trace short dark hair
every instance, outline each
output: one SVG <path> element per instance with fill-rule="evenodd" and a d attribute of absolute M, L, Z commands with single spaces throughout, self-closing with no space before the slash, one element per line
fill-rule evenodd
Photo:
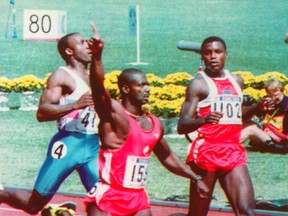
<path fill-rule="evenodd" d="M 65 54 L 65 50 L 68 46 L 69 48 L 69 38 L 74 35 L 81 34 L 77 32 L 73 32 L 75 33 L 71 33 L 67 34 L 61 38 L 60 39 L 58 42 L 57 46 L 58 50 L 58 51 L 60 55 L 63 59 L 65 61 L 69 60 L 68 59 L 68 57 L 66 53 Z"/>
<path fill-rule="evenodd" d="M 205 44 L 213 42 L 219 42 L 223 44 L 225 51 L 227 47 L 226 48 L 226 44 L 225 42 L 222 38 L 215 36 L 211 36 L 209 37 L 208 37 L 205 39 L 204 40 L 202 43 L 201 48 L 201 52 L 203 49 Z"/>
<path fill-rule="evenodd" d="M 134 74 L 143 74 L 145 73 L 140 70 L 133 68 L 129 68 L 124 70 L 123 70 L 119 76 L 118 77 L 118 87 L 120 91 L 121 94 L 122 92 L 122 87 L 125 85 L 129 85 L 130 83 L 133 79 L 134 78 L 132 78 Z"/>

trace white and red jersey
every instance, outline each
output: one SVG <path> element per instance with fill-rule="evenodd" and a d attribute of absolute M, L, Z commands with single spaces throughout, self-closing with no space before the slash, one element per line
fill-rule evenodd
<path fill-rule="evenodd" d="M 206 75 L 207 74 L 202 72 L 201 74 L 207 83 L 209 87 L 209 93 L 208 97 L 198 103 L 197 112 L 197 117 L 204 117 L 213 111 L 218 111 L 224 114 L 223 116 L 218 124 L 205 124 L 198 129 L 200 136 L 209 141 L 213 141 L 213 140 L 217 142 L 221 139 L 221 143 L 239 143 L 240 136 L 242 128 L 242 108 L 243 96 L 241 88 L 232 76 L 229 71 L 225 70 L 225 77 L 221 78 L 211 78 Z"/>
<path fill-rule="evenodd" d="M 57 126 L 58 130 L 63 131 L 78 132 L 86 134 L 94 134 L 98 133 L 98 127 L 99 119 L 93 105 L 82 109 L 73 110 L 69 113 L 61 118 L 57 122 Z M 64 105 L 72 103 L 78 100 L 84 94 L 90 91 L 90 87 L 84 82 L 84 80 L 72 71 L 67 67 L 59 67 L 66 71 L 74 80 L 76 84 L 75 90 L 70 95 L 60 98 L 59 105 Z"/>
<path fill-rule="evenodd" d="M 242 105 L 243 97 L 241 88 L 229 72 L 225 70 L 225 77 L 221 78 L 210 78 L 205 73 L 201 73 L 209 87 L 209 95 L 203 100 L 198 103 L 196 113 L 197 116 L 202 118 L 206 116 L 211 112 L 216 111 L 220 112 L 224 115 L 217 124 L 206 123 L 198 129 L 198 136 L 189 147 L 187 158 L 187 163 L 193 162 L 200 168 L 213 172 L 219 171 L 226 172 L 233 169 L 238 166 L 246 165 L 247 156 L 244 148 L 240 143 L 240 138 L 242 127 Z"/>
<path fill-rule="evenodd" d="M 150 131 L 146 131 L 141 127 L 137 123 L 135 119 L 127 114 L 129 116 L 130 126 L 130 131 L 126 141 L 121 148 L 116 151 L 110 152 L 112 151 L 101 149 L 99 158 L 100 176 L 102 183 L 109 185 L 111 187 L 121 189 L 121 188 L 132 189 L 142 189 L 145 187 L 147 180 L 147 168 L 151 153 L 155 145 L 159 142 L 161 133 L 160 124 L 158 119 L 154 115 L 149 114 L 153 124 L 153 129 Z"/>

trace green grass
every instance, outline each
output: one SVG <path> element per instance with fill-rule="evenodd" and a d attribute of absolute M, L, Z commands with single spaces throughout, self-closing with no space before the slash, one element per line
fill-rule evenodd
<path fill-rule="evenodd" d="M 51 138 L 57 130 L 54 122 L 42 123 L 38 123 L 35 118 L 35 111 L 20 111 L 16 108 L 6 112 L 0 112 L 0 117 L 2 120 L 0 127 L 1 132 L 0 136 L 1 144 L 0 167 L 0 182 L 5 185 L 32 188 L 39 169 L 45 157 L 48 144 Z M 255 189 L 255 197 L 261 196 L 267 199 L 286 198 L 288 185 L 287 179 L 288 175 L 287 171 L 288 167 L 287 161 L 288 155 L 271 154 L 267 153 L 248 152 L 248 166 Z M 152 159 L 149 166 L 147 190 L 151 199 L 164 199 L 173 195 L 188 195 L 189 184 L 188 180 L 170 173 L 161 165 L 153 154 Z M 86 193 L 76 172 L 74 172 L 61 186 L 60 191 Z M 180 157 L 184 162 L 186 157 L 186 149 L 188 142 L 183 138 L 167 138 L 171 147 Z M 225 196 L 217 183 L 214 196 L 217 200 L 212 203 L 223 206 L 226 201 Z"/>
<path fill-rule="evenodd" d="M 138 2 L 140 6 L 141 46 L 141 61 L 150 63 L 145 66 L 135 66 L 147 72 L 152 72 L 162 77 L 174 72 L 184 71 L 194 74 L 199 64 L 199 56 L 193 53 L 180 51 L 176 47 L 176 43 L 180 40 L 191 40 L 201 42 L 206 36 L 217 35 L 224 38 L 228 46 L 229 55 L 226 67 L 232 71 L 241 70 L 248 70 L 256 75 L 272 71 L 277 71 L 287 74 L 287 58 L 288 46 L 284 44 L 284 37 L 288 27 L 287 0 L 267 1 L 257 0 L 251 1 L 247 0 L 239 1 L 228 0 L 220 1 L 196 0 L 162 1 L 148 0 L 140 2 L 135 0 L 116 0 L 95 1 L 89 0 L 85 1 L 67 0 L 60 1 L 52 0 L 48 3 L 44 1 L 30 0 L 32 1 L 16 1 L 16 18 L 18 39 L 0 39 L 0 58 L 2 63 L 0 69 L 0 76 L 4 75 L 12 78 L 31 73 L 42 77 L 47 73 L 54 70 L 63 63 L 57 52 L 55 42 L 22 42 L 23 20 L 23 9 L 55 9 L 67 11 L 67 32 L 77 31 L 88 37 L 92 36 L 89 24 L 91 20 L 96 22 L 100 34 L 105 41 L 104 62 L 107 72 L 130 67 L 127 63 L 136 61 L 136 43 L 135 38 L 129 36 L 128 23 L 128 5 Z M 9 6 L 9 1 L 3 2 L 0 18 L 0 37 L 5 35 Z"/>

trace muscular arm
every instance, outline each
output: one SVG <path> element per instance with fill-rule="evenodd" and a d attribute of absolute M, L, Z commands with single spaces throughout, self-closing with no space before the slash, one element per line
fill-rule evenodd
<path fill-rule="evenodd" d="M 102 51 L 104 46 L 104 42 L 100 38 L 96 29 L 96 27 L 92 22 L 92 28 L 94 33 L 94 37 L 90 41 L 90 45 L 93 56 L 90 68 L 90 81 L 92 92 L 93 100 L 95 105 L 95 109 L 100 119 L 99 132 L 103 148 L 117 149 L 123 144 L 130 129 L 128 117 L 125 113 L 124 109 L 121 104 L 116 101 L 112 99 L 107 89 L 105 89 L 104 82 L 105 77 L 104 74 L 104 70 L 102 62 Z"/>
<path fill-rule="evenodd" d="M 104 83 L 105 76 L 104 75 L 104 70 L 101 57 L 102 55 L 102 50 L 104 45 L 102 41 L 98 42 L 94 39 L 94 46 L 101 46 L 99 49 L 93 56 L 90 68 L 90 81 L 92 92 L 93 99 L 95 103 L 99 105 L 98 106 L 94 106 L 100 119 L 103 121 L 113 122 L 112 113 L 113 113 L 112 104 L 112 100 L 110 95 L 107 89 L 105 88 Z"/>
<path fill-rule="evenodd" d="M 43 92 L 41 96 L 38 109 L 36 115 L 37 119 L 39 122 L 56 120 L 62 117 L 67 114 L 73 110 L 82 108 L 93 104 L 92 97 L 88 94 L 84 95 L 77 101 L 73 103 L 65 105 L 59 105 L 59 101 L 63 93 L 64 89 L 68 89 L 71 88 L 71 83 L 69 83 L 69 78 L 66 72 L 60 69 L 58 69 L 50 76 L 47 82 L 47 86 Z"/>
<path fill-rule="evenodd" d="M 194 173 L 190 168 L 190 167 L 183 163 L 181 159 L 171 150 L 166 141 L 162 136 L 162 138 L 156 146 L 155 146 L 153 151 L 156 156 L 164 167 L 168 169 L 171 172 L 177 175 L 183 176 L 184 177 L 189 178 L 197 184 L 197 189 L 200 196 L 206 197 L 208 192 L 208 189 L 204 182 L 196 179 L 200 177 Z"/>
<path fill-rule="evenodd" d="M 169 170 L 171 172 L 177 175 L 179 175 L 187 178 L 196 179 L 196 177 L 199 177 L 194 173 L 193 173 L 189 167 L 190 166 L 185 165 L 177 155 L 171 150 L 166 141 L 164 138 L 162 138 L 159 143 L 155 146 L 153 151 L 163 166 Z"/>
<path fill-rule="evenodd" d="M 105 76 L 104 74 L 104 70 L 102 62 L 102 50 L 104 45 L 103 41 L 93 39 L 93 45 L 95 48 L 90 68 L 90 81 L 92 92 L 93 100 L 95 104 L 95 108 L 98 115 L 102 122 L 109 122 L 113 126 L 114 130 L 118 121 L 116 120 L 120 119 L 119 123 L 121 124 L 121 117 L 123 113 L 123 109 L 122 106 L 117 106 L 117 102 L 112 100 L 109 91 L 105 88 L 104 83 Z"/>
<path fill-rule="evenodd" d="M 92 95 L 95 106 L 95 109 L 99 117 L 100 121 L 99 130 L 102 143 L 102 148 L 117 149 L 121 147 L 124 142 L 123 137 L 125 137 L 129 130 L 129 123 L 124 112 L 124 110 L 121 104 L 111 98 L 110 94 L 104 86 L 104 70 L 102 64 L 101 58 L 95 55 L 92 60 L 90 71 L 90 82 L 92 91 Z"/>
<path fill-rule="evenodd" d="M 177 129 L 179 134 L 185 134 L 196 130 L 202 125 L 206 122 L 204 118 L 200 118 L 196 119 L 195 116 L 197 105 L 200 99 L 199 84 L 203 83 L 198 80 L 194 79 L 189 82 L 189 83 L 186 90 L 185 100 L 183 104 L 182 105 Z"/>
<path fill-rule="evenodd" d="M 177 129 L 179 134 L 186 134 L 196 130 L 204 124 L 207 123 L 218 123 L 220 118 L 222 117 L 222 113 L 216 112 L 212 112 L 207 115 L 208 116 L 202 117 L 197 117 L 197 119 L 195 115 L 196 113 L 196 109 L 199 102 L 207 97 L 209 93 L 209 88 L 207 84 L 204 80 L 201 75 L 198 74 L 195 78 L 190 81 L 186 90 L 186 95 L 184 103 L 182 105 Z"/>
<path fill-rule="evenodd" d="M 90 69 L 90 81 L 92 92 L 93 100 L 95 104 L 95 108 L 98 115 L 101 121 L 106 123 L 109 122 L 112 126 L 112 128 L 115 128 L 115 118 L 117 121 L 119 113 L 119 108 L 121 115 L 121 107 L 117 106 L 112 106 L 117 103 L 113 102 L 112 101 L 110 94 L 104 85 L 104 81 L 105 77 L 104 72 L 104 68 L 102 62 L 102 53 L 104 46 L 104 41 L 100 39 L 99 34 L 94 23 L 92 21 L 91 25 L 94 35 L 94 37 L 90 39 L 89 43 L 92 55 L 92 59 Z"/>

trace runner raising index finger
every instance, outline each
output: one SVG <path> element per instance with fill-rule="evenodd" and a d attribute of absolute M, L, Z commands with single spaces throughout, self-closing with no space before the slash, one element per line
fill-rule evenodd
<path fill-rule="evenodd" d="M 100 36 L 97 30 L 96 26 L 94 22 L 92 22 L 90 23 L 94 34 L 94 38 L 97 40 L 101 40 L 100 37 Z"/>
<path fill-rule="evenodd" d="M 199 176 L 195 175 L 188 166 L 184 164 L 178 156 L 171 150 L 163 136 L 164 134 L 164 129 L 163 125 L 158 118 L 143 109 L 143 105 L 149 102 L 150 89 L 146 75 L 141 71 L 134 68 L 129 68 L 122 71 L 118 78 L 118 84 L 121 96 L 121 102 L 112 99 L 108 91 L 104 86 L 104 70 L 102 64 L 102 51 L 104 43 L 100 38 L 95 26 L 92 23 L 92 27 L 95 37 L 92 41 L 93 51 L 93 58 L 90 69 L 90 80 L 93 98 L 96 111 L 100 119 L 99 128 L 99 136 L 101 140 L 101 147 L 99 160 L 100 174 L 100 180 L 86 197 L 87 211 L 89 216 L 98 215 L 108 216 L 109 215 L 140 215 L 151 216 L 149 200 L 145 187 L 147 180 L 148 164 L 152 151 L 163 165 L 172 173 L 191 179 L 194 183 L 199 197 L 208 197 L 208 191 L 207 187 Z"/>

